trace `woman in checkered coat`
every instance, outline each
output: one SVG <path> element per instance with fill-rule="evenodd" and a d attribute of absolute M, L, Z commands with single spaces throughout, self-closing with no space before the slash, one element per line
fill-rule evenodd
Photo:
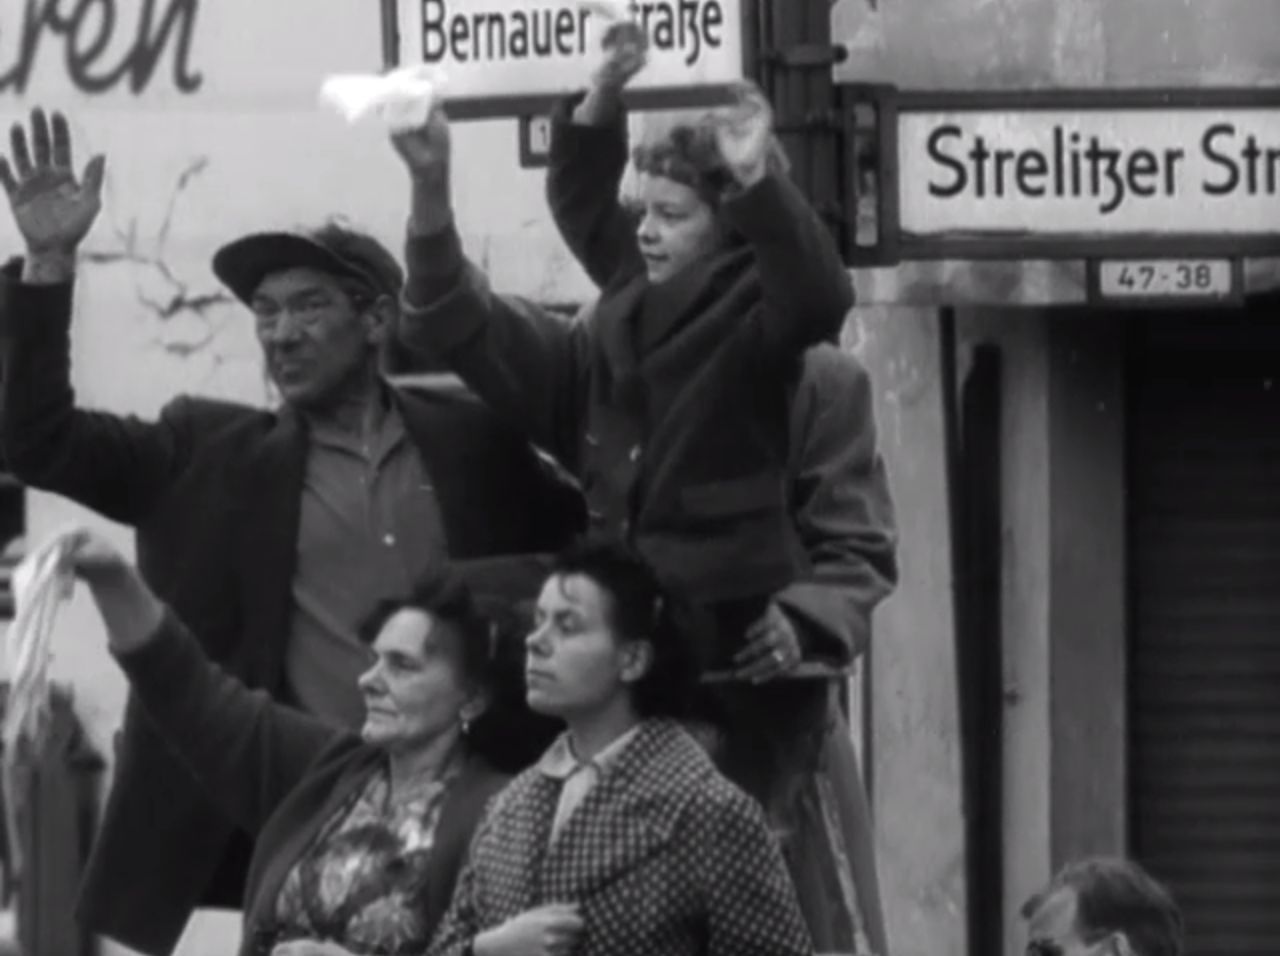
<path fill-rule="evenodd" d="M 527 641 L 528 702 L 535 711 L 563 718 L 569 729 L 542 758 L 497 797 L 482 822 L 451 905 L 431 946 L 431 956 L 792 956 L 813 952 L 790 879 L 759 805 L 717 772 L 703 748 L 678 723 L 696 672 L 671 624 L 671 611 L 648 565 L 620 544 L 587 543 L 561 557 L 540 593 L 535 629 Z"/>

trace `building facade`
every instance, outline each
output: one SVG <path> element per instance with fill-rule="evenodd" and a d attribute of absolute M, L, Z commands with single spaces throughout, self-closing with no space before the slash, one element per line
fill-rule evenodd
<path fill-rule="evenodd" d="M 897 874 L 926 852 L 908 836 L 928 808 L 899 795 L 908 767 L 927 781 L 952 780 L 964 823 L 950 894 L 892 894 L 892 922 L 905 952 L 1021 952 L 1019 905 L 1059 864 L 1087 853 L 1131 853 L 1171 884 L 1186 912 L 1191 953 L 1269 953 L 1280 940 L 1280 874 L 1276 870 L 1280 751 L 1280 623 L 1276 413 L 1280 342 L 1276 262 L 1280 120 L 1274 108 L 1280 68 L 1270 40 L 1280 26 L 1280 10 L 1266 4 L 1049 2 L 999 3 L 841 0 L 833 6 L 833 38 L 850 53 L 834 70 L 843 81 L 953 97 L 967 90 L 996 103 L 984 116 L 997 131 L 1018 130 L 1020 105 L 1066 91 L 1107 111 L 1148 95 L 1224 100 L 1204 117 L 1230 122 L 1229 103 L 1260 105 L 1256 189 L 1241 206 L 1169 203 L 1165 223 L 1200 216 L 1190 231 L 1210 236 L 1236 230 L 1252 215 L 1264 224 L 1250 255 L 1230 250 L 1242 278 L 1233 301 L 1122 305 L 1091 296 L 1088 262 L 1126 255 L 1101 218 L 1096 232 L 1077 234 L 1074 254 L 1048 257 L 1034 234 L 994 239 L 979 259 L 903 260 L 859 273 L 868 313 L 887 428 L 910 416 L 912 446 L 889 445 L 903 509 L 904 587 L 882 616 L 874 650 L 876 799 L 884 865 Z M 914 642 L 957 677 L 936 701 L 954 696 L 956 744 L 943 753 L 911 739 L 918 726 L 894 718 L 910 706 L 883 696 L 885 685 L 907 694 L 897 667 L 928 681 L 898 644 Z M 888 183 L 905 204 L 927 190 L 900 167 L 872 169 L 868 192 Z M 967 915 L 968 927 L 936 940 L 923 927 L 942 927 L 948 905 Z M 951 656 L 920 628 L 942 619 L 953 640 Z M 1158 114 L 1176 129 L 1186 115 L 1172 109 Z M 942 525 L 949 529 L 945 561 L 937 555 Z M 1190 241 L 1163 256 L 1196 255 Z M 940 721 L 931 725 L 935 739 L 951 739 Z"/>

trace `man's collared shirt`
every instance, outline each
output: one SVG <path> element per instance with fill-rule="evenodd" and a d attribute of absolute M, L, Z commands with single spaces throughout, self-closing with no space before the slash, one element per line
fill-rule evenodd
<path fill-rule="evenodd" d="M 294 603 L 285 663 L 288 685 L 299 707 L 337 726 L 357 730 L 366 715 L 356 678 L 370 665 L 370 651 L 359 641 L 358 630 L 383 600 L 407 598 L 414 586 L 448 558 L 442 515 L 420 457 L 408 438 L 398 410 L 392 404 L 376 431 L 365 437 L 321 425 L 310 428 L 301 504 L 296 570 L 292 586 Z"/>

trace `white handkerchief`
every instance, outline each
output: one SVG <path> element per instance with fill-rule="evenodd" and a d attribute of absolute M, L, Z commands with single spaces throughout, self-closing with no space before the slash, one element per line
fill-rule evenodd
<path fill-rule="evenodd" d="M 20 879 L 24 871 L 24 835 L 33 824 L 31 798 L 35 792 L 32 775 L 36 774 L 51 726 L 51 705 L 49 671 L 53 625 L 58 606 L 72 595 L 74 574 L 70 559 L 73 531 L 55 536 L 24 558 L 15 569 L 12 577 L 16 614 L 5 637 L 3 649 L 10 691 L 2 725 L 3 759 L 0 763 L 0 783 L 4 798 L 4 822 L 13 874 Z"/>
<path fill-rule="evenodd" d="M 446 78 L 443 71 L 431 65 L 423 64 L 397 70 L 382 75 L 348 74 L 329 76 L 322 85 L 319 96 L 321 102 L 335 110 L 351 124 L 376 123 L 394 133 L 423 126 L 435 104 L 442 101 Z"/>
<path fill-rule="evenodd" d="M 53 625 L 59 605 L 71 597 L 74 585 L 74 574 L 69 559 L 73 531 L 53 537 L 22 560 L 12 573 L 16 613 L 5 640 L 6 671 L 10 682 L 10 692 L 3 725 L 3 739 L 7 756 L 13 753 L 20 737 L 38 745 L 46 726 L 49 702 L 49 669 Z"/>

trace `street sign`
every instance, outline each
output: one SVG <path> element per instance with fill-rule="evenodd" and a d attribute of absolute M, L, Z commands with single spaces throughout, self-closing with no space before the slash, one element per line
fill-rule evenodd
<path fill-rule="evenodd" d="M 1280 254 L 1280 90 L 1270 89 L 959 92 L 898 91 L 890 87 L 864 87 L 857 91 L 874 107 L 879 145 L 878 242 L 861 248 L 865 259 L 882 262 L 916 259 L 1155 258 L 1213 259 Z M 1179 270 L 1140 273 L 1175 297 L 1195 291 L 1178 285 Z M 1214 288 L 1225 273 L 1212 271 Z"/>
<path fill-rule="evenodd" d="M 916 234 L 999 232 L 1058 235 L 1085 234 L 1195 233 L 1209 226 L 1216 232 L 1239 235 L 1274 232 L 1280 217 L 1280 110 L 1028 110 L 919 112 L 901 115 L 898 138 L 902 228 Z"/>
<path fill-rule="evenodd" d="M 398 0 L 399 64 L 427 63 L 442 67 L 447 75 L 450 115 L 456 118 L 530 115 L 544 112 L 556 98 L 584 86 L 600 60 L 603 34 L 610 20 L 574 0 Z M 647 0 L 628 4 L 632 16 L 646 31 L 650 40 L 650 61 L 629 87 L 628 104 L 634 107 L 676 108 L 722 101 L 727 88 L 743 77 L 742 0 Z"/>

